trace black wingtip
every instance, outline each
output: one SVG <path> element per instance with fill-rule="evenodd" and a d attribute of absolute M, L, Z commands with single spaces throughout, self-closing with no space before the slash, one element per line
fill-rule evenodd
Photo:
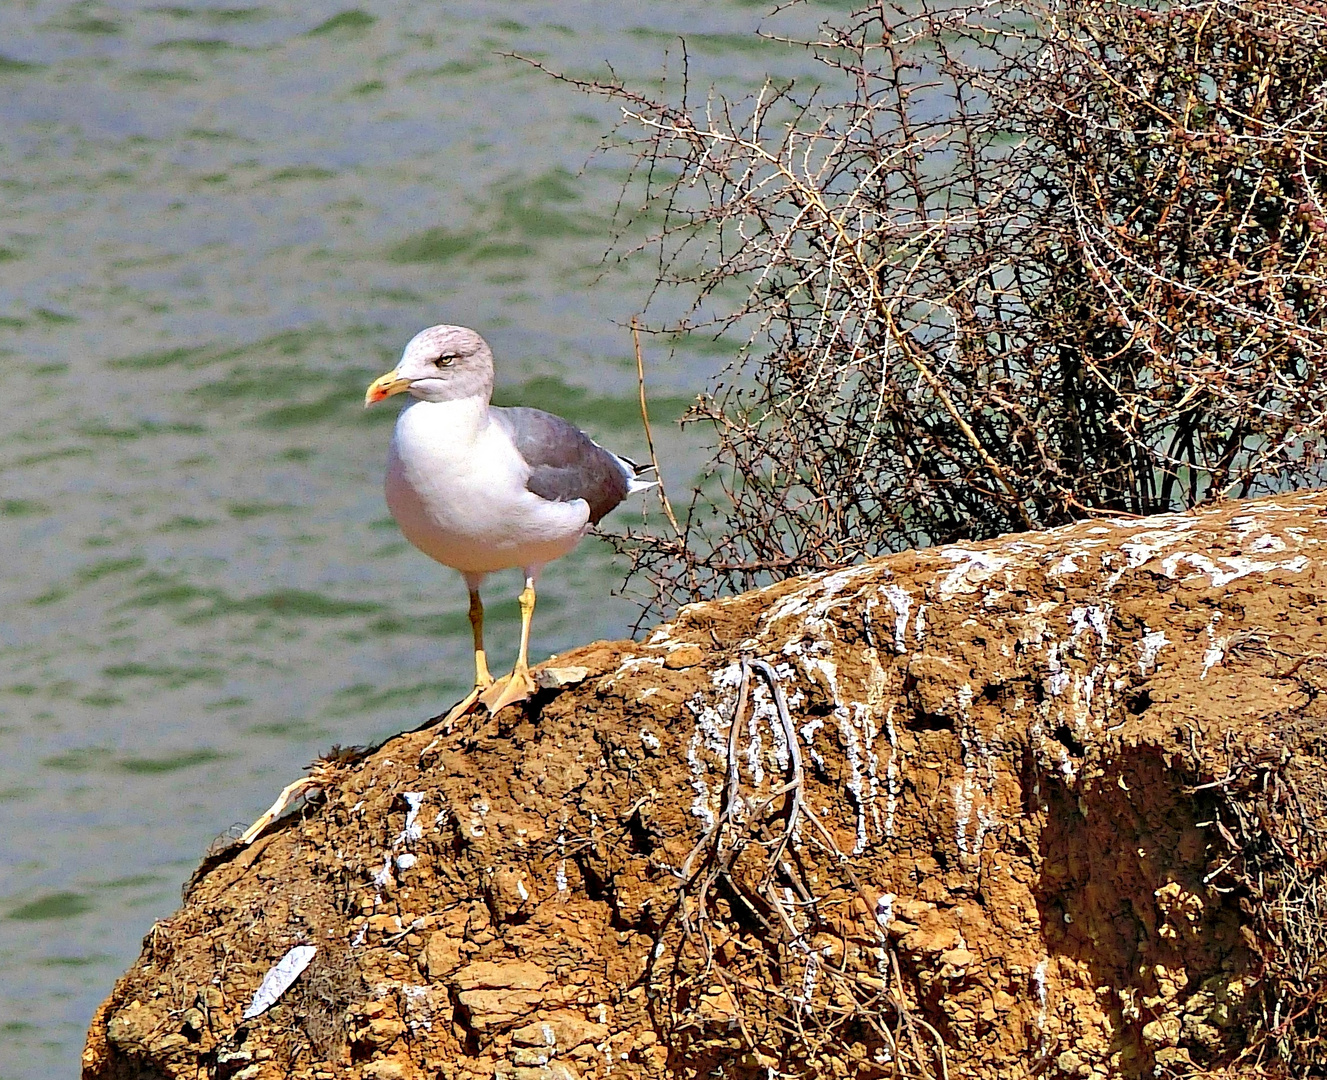
<path fill-rule="evenodd" d="M 620 454 L 617 457 L 632 469 L 635 476 L 639 476 L 645 473 L 656 471 L 656 467 L 651 463 L 642 464 Z"/>

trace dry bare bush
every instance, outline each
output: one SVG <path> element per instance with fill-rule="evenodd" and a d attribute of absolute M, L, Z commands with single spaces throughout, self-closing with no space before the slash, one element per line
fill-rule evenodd
<path fill-rule="evenodd" d="M 1324 134 L 1327 129 L 1327 6 L 1262 0 L 1179 3 L 1078 0 L 987 3 L 875 4 L 826 27 L 809 47 L 825 68 L 817 87 L 768 84 L 750 100 L 696 99 L 683 77 L 674 100 L 640 93 L 619 82 L 577 84 L 619 102 L 644 206 L 663 224 L 636 252 L 658 260 L 660 287 L 645 320 L 684 299 L 683 318 L 655 317 L 653 330 L 696 333 L 741 329 L 749 343 L 688 414 L 714 432 L 712 467 L 674 530 L 625 538 L 657 609 L 910 546 L 1063 523 L 1092 514 L 1147 514 L 1319 480 L 1325 397 Z"/>

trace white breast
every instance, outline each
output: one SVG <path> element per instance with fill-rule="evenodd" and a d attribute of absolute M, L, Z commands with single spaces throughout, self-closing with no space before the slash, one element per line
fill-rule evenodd
<path fill-rule="evenodd" d="M 507 568 L 541 566 L 569 552 L 586 532 L 590 508 L 583 500 L 561 503 L 546 501 L 525 488 L 529 469 L 503 431 L 489 421 L 487 402 L 471 399 L 445 402 L 414 401 L 401 411 L 391 443 L 386 482 L 386 503 L 408 541 L 433 559 L 464 572 L 483 573 Z"/>

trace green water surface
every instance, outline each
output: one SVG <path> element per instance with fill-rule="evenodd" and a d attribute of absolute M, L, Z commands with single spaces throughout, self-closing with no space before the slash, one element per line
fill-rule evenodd
<path fill-rule="evenodd" d="M 394 405 L 363 411 L 362 391 L 421 326 L 448 320 L 480 328 L 498 355 L 500 398 L 559 410 L 623 453 L 643 455 L 627 321 L 645 300 L 650 269 L 601 262 L 626 158 L 591 156 L 616 115 L 604 102 L 579 96 L 500 52 L 518 51 L 575 74 L 655 78 L 686 34 L 694 83 L 741 93 L 771 73 L 815 78 L 815 65 L 800 52 L 753 38 L 765 8 L 731 0 L 612 3 L 396 0 L 357 8 L 324 0 L 240 4 L 17 1 L 0 6 L 0 891 L 0 1080 L 74 1076 L 88 1019 L 214 837 L 255 817 L 322 749 L 374 740 L 421 721 L 458 697 L 471 677 L 463 590 L 456 577 L 407 547 L 386 514 L 379 481 Z M 628 631 L 635 607 L 609 595 L 623 573 L 603 543 L 591 542 L 546 572 L 535 627 L 535 655 Z M 667 477 L 684 487 L 704 456 L 669 424 L 726 356 L 714 345 L 686 347 L 651 369 Z M 515 574 L 490 579 L 489 624 L 495 666 L 515 650 Z M 828 8 L 796 8 L 780 26 L 812 28 Z M 659 512 L 644 499 L 615 515 L 619 526 Z"/>

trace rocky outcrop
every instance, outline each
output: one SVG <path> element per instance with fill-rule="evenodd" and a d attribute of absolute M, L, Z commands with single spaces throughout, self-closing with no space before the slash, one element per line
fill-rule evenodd
<path fill-rule="evenodd" d="M 598 643 L 556 659 L 553 686 L 528 708 L 421 729 L 318 766 L 321 794 L 253 843 L 211 855 L 94 1019 L 83 1063 L 86 1080 L 151 1077 L 573 1080 L 578 1077 L 1146 1077 L 1320 1065 L 1323 770 L 1327 497 L 1307 492 L 1185 515 L 1098 523 L 914 552 L 684 610 L 642 643 Z M 309 967 L 264 1013 L 244 1018 L 267 971 L 297 945 L 317 946 Z"/>

